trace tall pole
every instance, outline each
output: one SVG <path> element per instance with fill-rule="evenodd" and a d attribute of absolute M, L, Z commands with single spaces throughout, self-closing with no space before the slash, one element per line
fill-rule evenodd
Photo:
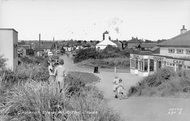
<path fill-rule="evenodd" d="M 39 50 L 41 47 L 41 34 L 39 34 Z"/>

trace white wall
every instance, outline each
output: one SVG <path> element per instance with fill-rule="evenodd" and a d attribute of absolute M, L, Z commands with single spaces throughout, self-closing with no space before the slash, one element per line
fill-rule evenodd
<path fill-rule="evenodd" d="M 18 55 L 17 51 L 18 47 L 18 33 L 14 31 L 12 31 L 13 33 L 13 45 L 14 43 L 13 48 L 12 52 L 13 50 L 13 54 L 14 56 L 14 52 L 16 54 L 15 57 L 13 57 L 13 70 L 17 70 L 16 69 L 18 65 Z M 15 46 L 16 44 L 16 48 L 14 48 L 14 44 Z"/>
<path fill-rule="evenodd" d="M 184 48 L 170 47 L 161 47 L 160 50 L 160 55 L 164 55 L 176 57 L 190 57 L 190 54 L 186 54 L 186 49 L 190 49 L 190 48 Z M 177 49 L 183 49 L 183 54 L 177 54 Z M 168 53 L 168 49 L 175 49 L 175 53 Z"/>
<path fill-rule="evenodd" d="M 4 57 L 4 58 L 8 59 L 6 63 L 6 67 L 12 69 L 10 70 L 15 70 L 17 65 L 18 65 L 18 57 L 16 54 L 17 57 L 15 59 L 14 56 L 14 44 L 17 44 L 18 40 L 17 34 L 14 30 L 10 29 L 0 29 L 0 55 L 3 55 Z"/>

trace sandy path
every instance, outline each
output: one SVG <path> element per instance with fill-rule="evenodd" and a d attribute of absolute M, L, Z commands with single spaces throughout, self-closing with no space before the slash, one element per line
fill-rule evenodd
<path fill-rule="evenodd" d="M 114 73 L 110 71 L 109 72 L 100 70 L 100 74 L 95 74 L 101 78 L 101 82 L 96 85 L 104 92 L 105 99 L 107 99 L 109 104 L 115 111 L 119 112 L 124 119 L 126 121 L 190 121 L 190 99 L 176 98 L 172 98 L 144 97 L 131 97 L 129 98 L 130 99 L 120 100 L 113 98 L 113 94 L 112 90 L 113 84 L 112 86 L 112 81 L 114 77 Z M 138 81 L 142 79 L 141 77 L 133 75 L 129 73 L 119 73 L 119 76 L 124 80 L 124 84 L 126 89 L 129 89 L 130 86 L 135 85 Z M 73 64 L 69 58 L 64 58 L 66 63 L 65 65 L 70 69 L 68 70 L 84 71 L 91 72 L 94 70 L 90 69 L 86 69 L 77 67 Z M 173 109 L 173 114 L 169 113 L 169 109 Z"/>

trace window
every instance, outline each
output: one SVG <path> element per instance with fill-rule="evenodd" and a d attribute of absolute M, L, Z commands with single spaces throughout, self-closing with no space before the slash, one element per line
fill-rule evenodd
<path fill-rule="evenodd" d="M 136 61 L 133 59 L 131 59 L 130 67 L 133 68 L 137 67 L 136 66 Z"/>
<path fill-rule="evenodd" d="M 138 69 L 138 60 L 136 58 L 136 67 L 134 68 Z"/>
<path fill-rule="evenodd" d="M 140 71 L 143 71 L 143 61 L 139 61 Z"/>
<path fill-rule="evenodd" d="M 190 54 L 190 49 L 186 49 L 186 54 Z"/>
<path fill-rule="evenodd" d="M 144 62 L 144 71 L 148 71 L 148 59 L 145 59 Z"/>
<path fill-rule="evenodd" d="M 154 60 L 152 59 L 150 59 L 150 71 L 154 71 Z"/>
<path fill-rule="evenodd" d="M 177 54 L 183 54 L 183 49 L 177 49 Z"/>
<path fill-rule="evenodd" d="M 175 49 L 168 49 L 168 53 L 175 53 Z"/>

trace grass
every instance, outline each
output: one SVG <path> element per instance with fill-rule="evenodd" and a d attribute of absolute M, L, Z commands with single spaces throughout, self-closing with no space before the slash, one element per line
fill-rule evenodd
<path fill-rule="evenodd" d="M 58 85 L 54 82 L 48 84 L 48 77 L 47 68 L 43 65 L 39 65 L 31 63 L 29 64 L 22 64 L 18 69 L 17 73 L 14 73 L 9 70 L 5 70 L 1 71 L 0 76 L 0 115 L 1 113 L 0 120 L 3 121 L 82 121 L 80 120 L 89 121 L 121 121 L 120 116 L 111 110 L 106 103 L 103 96 L 103 93 L 97 89 L 97 87 L 88 84 L 94 83 L 99 81 L 99 78 L 94 75 L 94 74 L 82 72 L 69 72 L 67 77 L 65 79 L 65 85 L 61 94 L 58 89 Z"/>
<path fill-rule="evenodd" d="M 190 71 L 184 70 L 176 72 L 173 70 L 169 68 L 164 68 L 160 70 L 152 75 L 149 76 L 144 78 L 144 79 L 135 86 L 131 87 L 129 90 L 128 96 L 150 96 L 169 97 L 189 97 L 190 95 Z"/>
<path fill-rule="evenodd" d="M 125 58 L 118 57 L 120 58 L 115 58 L 99 59 L 91 59 L 85 60 L 78 64 L 81 66 L 85 66 L 90 67 L 98 66 L 102 68 L 114 68 L 114 66 L 115 66 L 120 69 L 128 69 L 129 67 L 130 61 L 129 63 L 129 58 L 125 57 Z"/>
<path fill-rule="evenodd" d="M 23 85 L 18 85 L 13 88 L 13 89 L 9 91 L 6 97 L 6 103 L 5 105 L 1 104 L 1 113 L 5 115 L 5 119 L 8 120 L 15 120 L 22 121 L 20 120 L 34 121 L 32 120 L 39 121 L 52 121 L 52 119 L 55 119 L 55 121 L 59 121 L 64 119 L 64 118 L 68 121 L 76 121 L 85 120 L 89 121 L 93 120 L 98 121 L 120 121 L 121 119 L 119 115 L 115 113 L 109 108 L 108 107 L 103 98 L 102 94 L 97 88 L 93 86 L 89 86 L 85 87 L 80 95 L 81 96 L 73 96 L 69 98 L 65 95 L 68 90 L 68 86 L 65 87 L 63 92 L 59 94 L 59 92 L 55 90 L 57 89 L 57 85 L 54 84 L 50 85 L 46 84 L 42 84 L 38 82 L 28 82 Z M 71 114 L 74 110 L 75 113 Z M 88 113 L 91 112 L 91 114 Z"/>

